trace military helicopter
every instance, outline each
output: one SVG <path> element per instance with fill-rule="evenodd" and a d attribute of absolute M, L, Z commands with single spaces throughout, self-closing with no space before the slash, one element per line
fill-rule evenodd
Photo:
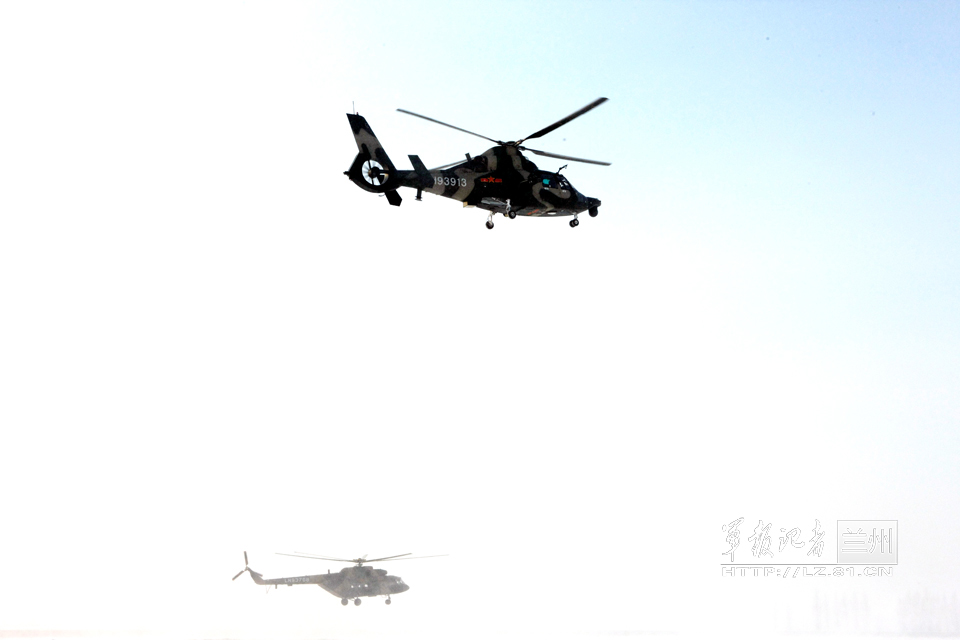
<path fill-rule="evenodd" d="M 414 170 L 398 170 L 389 158 L 365 119 L 357 114 L 347 114 L 359 151 L 349 170 L 344 172 L 352 182 L 367 191 L 384 195 L 392 206 L 400 206 L 402 199 L 396 190 L 401 186 L 416 189 L 416 200 L 421 200 L 424 191 L 461 201 L 464 207 L 477 207 L 489 211 L 486 227 L 493 230 L 493 216 L 498 212 L 513 220 L 516 216 L 549 217 L 572 216 L 570 227 L 579 226 L 578 214 L 588 211 L 591 217 L 597 216 L 601 200 L 581 195 L 560 172 L 567 164 L 555 173 L 542 171 L 520 152 L 527 151 L 542 156 L 607 166 L 611 163 L 567 156 L 541 151 L 523 146 L 524 142 L 547 134 L 602 104 L 608 98 L 599 98 L 576 112 L 524 138 L 510 142 L 500 141 L 403 109 L 397 111 L 494 142 L 496 146 L 473 158 L 468 152 L 465 160 L 428 170 L 418 155 L 408 155 Z"/>
<path fill-rule="evenodd" d="M 282 553 L 278 555 L 342 562 L 355 563 L 356 566 L 346 567 L 335 573 L 328 572 L 323 574 L 267 579 L 249 567 L 247 552 L 244 552 L 245 567 L 231 579 L 235 580 L 248 571 L 256 584 L 277 587 L 281 585 L 316 584 L 333 595 L 341 598 L 341 604 L 345 606 L 352 600 L 357 607 L 361 604 L 360 597 L 386 596 L 385 604 L 390 605 L 392 595 L 407 591 L 410 587 L 398 576 L 388 575 L 386 570 L 378 569 L 363 565 L 375 562 L 416 559 L 441 556 L 413 556 L 409 553 L 367 560 L 366 556 L 354 559 L 341 559 L 301 553 L 289 554 Z"/>

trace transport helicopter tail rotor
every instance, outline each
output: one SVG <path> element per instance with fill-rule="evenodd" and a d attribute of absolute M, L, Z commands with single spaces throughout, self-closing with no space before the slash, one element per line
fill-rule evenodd
<path fill-rule="evenodd" d="M 244 569 L 239 572 L 232 579 L 234 582 L 238 578 L 244 573 L 250 571 L 249 566 L 247 553 L 248 552 L 244 551 L 244 555 L 245 565 Z"/>

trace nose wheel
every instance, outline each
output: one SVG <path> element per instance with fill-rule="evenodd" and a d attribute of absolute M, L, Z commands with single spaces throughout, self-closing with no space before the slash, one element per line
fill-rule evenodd
<path fill-rule="evenodd" d="M 342 598 L 341 600 L 341 604 L 344 606 L 348 605 L 349 601 L 347 598 Z"/>
<path fill-rule="evenodd" d="M 358 596 L 358 598 L 354 599 L 354 605 L 356 606 L 360 606 L 361 604 L 361 600 Z"/>
<path fill-rule="evenodd" d="M 574 217 L 569 223 L 570 227 L 573 228 L 577 227 L 579 225 L 579 221 L 575 215 Z"/>
<path fill-rule="evenodd" d="M 385 600 L 385 604 L 390 605 L 392 601 L 391 600 L 389 597 Z"/>

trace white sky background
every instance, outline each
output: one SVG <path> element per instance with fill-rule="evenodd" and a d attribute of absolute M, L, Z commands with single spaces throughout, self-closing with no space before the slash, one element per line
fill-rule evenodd
<path fill-rule="evenodd" d="M 296 633 L 328 638 L 459 633 L 463 629 L 673 630 L 771 628 L 772 604 L 792 601 L 801 616 L 817 593 L 868 594 L 878 611 L 914 592 L 957 592 L 960 467 L 958 372 L 960 193 L 960 6 L 954 3 L 770 4 L 365 3 L 337 8 L 315 3 L 8 3 L 0 6 L 0 482 L 0 629 L 155 629 L 198 636 Z M 537 149 L 613 162 L 610 168 L 573 164 L 564 172 L 579 191 L 602 200 L 601 216 L 570 230 L 565 220 L 502 219 L 487 232 L 482 211 L 404 189 L 399 210 L 343 177 L 357 150 L 345 117 L 354 101 L 399 167 L 415 152 L 431 167 L 486 150 L 484 141 L 399 114 L 399 106 L 499 139 L 519 139 L 601 96 L 611 102 L 538 141 Z M 883 582 L 767 584 L 719 579 L 723 525 L 740 516 L 777 522 L 872 518 L 900 520 L 900 566 Z M 267 596 L 247 578 L 231 582 L 247 549 L 253 568 L 275 576 L 338 568 L 279 558 L 273 551 L 303 550 L 344 556 L 449 553 L 451 557 L 383 565 L 413 586 L 388 609 L 375 600 L 347 609 L 318 588 L 287 589 Z"/>

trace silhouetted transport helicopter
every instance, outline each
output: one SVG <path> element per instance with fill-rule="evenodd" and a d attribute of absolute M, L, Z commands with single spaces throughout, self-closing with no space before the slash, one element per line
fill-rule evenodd
<path fill-rule="evenodd" d="M 341 598 L 341 604 L 345 606 L 352 600 L 358 607 L 361 603 L 360 597 L 386 596 L 385 604 L 391 604 L 391 596 L 408 590 L 409 586 L 398 576 L 389 576 L 386 570 L 378 569 L 363 565 L 375 562 L 428 558 L 441 556 L 413 556 L 409 553 L 386 557 L 371 559 L 364 557 L 353 559 L 341 559 L 302 553 L 288 554 L 280 553 L 279 555 L 340 562 L 356 563 L 356 566 L 346 567 L 335 573 L 320 574 L 266 579 L 259 573 L 252 570 L 249 566 L 247 553 L 244 551 L 245 568 L 233 577 L 234 581 L 245 572 L 249 572 L 255 584 L 277 587 L 281 585 L 293 586 L 303 584 L 316 584 L 333 595 Z"/>
<path fill-rule="evenodd" d="M 428 170 L 417 154 L 408 156 L 414 170 L 397 170 L 364 118 L 357 114 L 347 114 L 359 151 L 349 170 L 344 172 L 350 180 L 366 191 L 385 195 L 391 205 L 400 206 L 402 199 L 397 190 L 400 186 L 416 189 L 416 200 L 420 200 L 424 191 L 461 201 L 464 207 L 477 207 L 489 211 L 486 227 L 494 228 L 493 217 L 497 212 L 514 220 L 515 216 L 550 217 L 572 216 L 570 227 L 579 226 L 578 215 L 586 211 L 594 218 L 602 201 L 580 194 L 560 172 L 566 165 L 555 173 L 542 171 L 520 152 L 527 151 L 541 156 L 607 166 L 611 163 L 567 156 L 532 149 L 521 145 L 527 140 L 537 138 L 551 132 L 605 102 L 608 98 L 599 98 L 583 108 L 543 129 L 517 141 L 506 142 L 497 140 L 403 109 L 398 111 L 494 142 L 496 146 L 473 158 L 468 152 L 465 160 Z"/>

